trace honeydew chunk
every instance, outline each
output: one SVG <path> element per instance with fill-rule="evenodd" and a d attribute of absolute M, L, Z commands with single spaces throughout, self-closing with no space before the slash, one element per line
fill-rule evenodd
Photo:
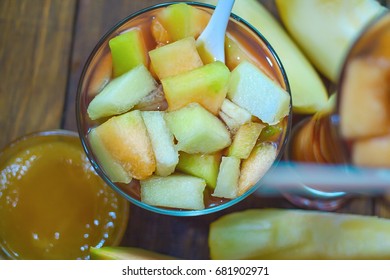
<path fill-rule="evenodd" d="M 101 141 L 100 137 L 97 132 L 96 129 L 92 129 L 88 135 L 88 140 L 90 144 L 94 154 L 98 160 L 99 164 L 101 165 L 103 170 L 111 181 L 115 182 L 124 183 L 130 183 L 132 179 L 130 175 L 124 168 L 121 164 L 117 162 Z"/>
<path fill-rule="evenodd" d="M 233 157 L 222 157 L 218 175 L 217 180 L 216 187 L 212 195 L 216 197 L 221 197 L 231 199 L 236 198 L 238 194 L 238 184 L 240 173 L 240 159 Z"/>
<path fill-rule="evenodd" d="M 188 175 L 177 174 L 173 174 L 167 177 L 152 176 L 148 179 L 140 181 L 141 191 L 141 201 L 147 204 L 155 206 L 184 209 L 197 210 L 205 209 L 203 192 L 204 192 L 206 186 L 206 182 L 200 178 Z"/>
<path fill-rule="evenodd" d="M 134 28 L 119 35 L 109 40 L 109 46 L 111 51 L 113 66 L 113 74 L 115 78 L 127 72 L 132 69 L 141 64 L 147 66 L 148 60 L 146 47 L 141 30 L 137 28 Z"/>
<path fill-rule="evenodd" d="M 352 149 L 352 161 L 354 165 L 367 167 L 384 168 L 390 168 L 390 133 L 384 136 L 361 139 L 354 141 Z"/>
<path fill-rule="evenodd" d="M 200 104 L 212 113 L 217 115 L 226 96 L 229 84 L 230 72 L 228 68 L 221 61 L 217 61 L 178 75 L 166 78 L 161 80 L 163 88 L 168 104 L 168 110 L 173 111 L 181 108 L 187 105 L 187 104 L 195 102 Z"/>
<path fill-rule="evenodd" d="M 221 109 L 218 114 L 228 127 L 230 131 L 234 134 L 238 130 L 240 126 L 247 122 L 251 121 L 252 115 L 246 110 L 242 108 L 236 104 L 230 101 L 229 99 L 225 98 L 221 106 Z"/>
<path fill-rule="evenodd" d="M 218 174 L 219 166 L 221 159 L 221 153 L 211 154 L 189 154 L 182 152 L 180 153 L 179 162 L 175 169 L 184 173 L 198 177 L 204 179 L 206 182 L 207 186 L 213 189 L 215 188 Z"/>
<path fill-rule="evenodd" d="M 192 103 L 176 111 L 168 112 L 165 116 L 168 126 L 178 142 L 177 147 L 179 151 L 183 151 L 190 154 L 201 153 L 207 154 L 216 152 L 225 148 L 231 144 L 231 141 L 229 132 L 222 122 L 216 117 L 197 103 Z"/>
<path fill-rule="evenodd" d="M 152 66 L 154 71 L 160 80 L 164 78 L 177 75 L 199 67 L 203 66 L 203 63 L 200 57 L 196 48 L 195 39 L 192 37 L 188 37 L 180 40 L 155 49 L 149 52 L 150 57 Z"/>
<path fill-rule="evenodd" d="M 127 172 L 128 176 L 137 179 L 144 179 L 152 175 L 156 168 L 156 164 L 153 150 L 151 142 L 143 120 L 140 111 L 134 110 L 119 116 L 115 116 L 93 129 L 92 136 L 100 140 L 100 145 L 95 145 L 98 149 L 92 151 L 98 155 L 103 154 L 103 157 L 98 158 L 103 164 L 108 161 L 111 156 L 114 162 L 122 167 L 118 172 L 122 172 L 123 169 Z M 103 168 L 112 169 L 116 167 L 111 167 L 106 164 Z M 106 156 L 109 152 L 110 157 Z"/>
<path fill-rule="evenodd" d="M 124 113 L 132 109 L 140 100 L 151 92 L 157 89 L 157 84 L 156 82 L 144 65 L 139 65 L 128 72 L 110 81 L 98 95 L 96 95 L 89 105 L 87 110 L 89 117 L 93 120 L 104 117 L 107 117 Z"/>
<path fill-rule="evenodd" d="M 243 194 L 260 180 L 269 169 L 272 165 L 276 158 L 277 152 L 275 145 L 270 142 L 262 142 L 255 146 L 252 151 L 248 158 L 242 161 L 241 168 L 241 172 L 239 180 L 238 190 L 238 194 L 241 195 Z"/>
<path fill-rule="evenodd" d="M 253 64 L 247 61 L 243 61 L 232 71 L 229 86 L 228 96 L 230 100 L 247 110 L 253 115 L 257 117 L 262 121 L 269 124 L 276 124 L 289 113 L 290 105 L 290 97 L 288 93 L 273 81 Z"/>
<path fill-rule="evenodd" d="M 176 166 L 179 160 L 178 153 L 174 145 L 174 139 L 172 134 L 168 128 L 164 118 L 164 112 L 158 111 L 143 111 L 142 116 L 151 141 L 152 146 L 156 160 L 156 175 L 163 176 L 167 176 L 174 172 Z"/>
<path fill-rule="evenodd" d="M 258 123 L 254 122 L 250 122 L 241 126 L 235 135 L 232 143 L 228 150 L 228 156 L 232 156 L 236 157 L 240 159 L 244 159 L 248 158 L 259 137 L 261 132 L 265 125 Z"/>

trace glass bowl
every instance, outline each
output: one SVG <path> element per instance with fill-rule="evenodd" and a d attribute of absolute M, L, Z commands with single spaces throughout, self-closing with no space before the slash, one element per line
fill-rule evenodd
<path fill-rule="evenodd" d="M 77 133 L 64 130 L 55 130 L 34 133 L 19 138 L 0 151 L 0 250 L 7 258 L 14 259 L 89 259 L 89 247 L 114 246 L 119 245 L 127 226 L 129 214 L 129 203 L 104 183 L 91 166 L 83 150 Z"/>
<path fill-rule="evenodd" d="M 177 209 L 153 206 L 142 202 L 140 198 L 139 187 L 136 180 L 132 180 L 131 184 L 121 184 L 111 181 L 109 177 L 100 164 L 92 148 L 87 136 L 91 129 L 97 126 L 99 122 L 91 120 L 86 112 L 89 104 L 101 87 L 100 85 L 107 83 L 107 73 L 105 76 L 100 74 L 102 72 L 110 73 L 110 69 L 103 71 L 99 70 L 100 65 L 108 61 L 107 56 L 110 52 L 108 41 L 122 32 L 140 24 L 150 24 L 151 19 L 161 10 L 172 4 L 176 4 L 178 2 L 168 2 L 163 4 L 159 4 L 139 11 L 130 15 L 111 28 L 101 39 L 97 44 L 90 55 L 85 65 L 80 79 L 77 93 L 76 108 L 76 113 L 79 136 L 86 153 L 97 173 L 104 179 L 107 184 L 134 204 L 147 210 L 162 214 L 177 216 L 194 216 L 212 213 L 229 207 L 237 203 L 252 194 L 261 184 L 261 180 L 239 197 L 232 199 L 215 199 L 205 198 L 206 204 L 205 209 L 199 210 Z M 233 14 L 232 13 L 226 30 L 239 40 L 246 40 L 247 44 L 245 46 L 256 59 L 264 66 L 264 70 L 269 72 L 280 86 L 286 90 L 290 97 L 290 103 L 289 114 L 281 122 L 283 125 L 283 129 L 277 141 L 277 155 L 275 163 L 279 161 L 281 157 L 288 138 L 291 122 L 291 95 L 287 77 L 282 65 L 276 53 L 261 33 L 243 19 Z M 192 2 L 185 2 L 211 14 L 215 7 L 207 4 Z M 150 38 L 152 35 L 149 32 L 143 37 Z M 245 39 L 250 37 L 250 41 Z M 100 79 L 100 83 L 95 81 Z"/>

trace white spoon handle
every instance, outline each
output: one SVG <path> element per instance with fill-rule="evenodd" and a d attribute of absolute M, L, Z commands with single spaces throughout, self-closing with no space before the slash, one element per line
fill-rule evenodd
<path fill-rule="evenodd" d="M 208 52 L 216 61 L 220 61 L 225 62 L 224 45 L 225 38 L 225 34 L 231 11 L 234 4 L 235 0 L 219 0 L 217 4 L 216 8 L 208 24 L 202 33 L 197 40 L 197 45 L 203 44 L 204 47 Z"/>

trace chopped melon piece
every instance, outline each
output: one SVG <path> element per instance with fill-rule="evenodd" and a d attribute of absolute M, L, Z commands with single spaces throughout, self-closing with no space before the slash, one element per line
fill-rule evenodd
<path fill-rule="evenodd" d="M 233 157 L 222 157 L 222 159 L 219 170 L 216 187 L 214 192 L 212 196 L 225 198 L 232 199 L 238 197 L 238 184 L 240 173 L 240 159 Z"/>
<path fill-rule="evenodd" d="M 134 28 L 113 38 L 109 42 L 109 46 L 111 51 L 113 66 L 113 74 L 115 78 L 127 72 L 132 69 L 141 64 L 147 66 L 148 62 L 147 57 L 147 51 L 143 37 L 141 29 Z"/>
<path fill-rule="evenodd" d="M 228 97 L 235 103 L 247 110 L 253 115 L 257 117 L 262 121 L 269 124 L 276 124 L 284 117 L 289 114 L 290 106 L 290 97 L 288 93 L 268 77 L 254 65 L 249 62 L 245 61 L 237 66 L 232 72 L 229 86 Z"/>
<path fill-rule="evenodd" d="M 200 210 L 205 208 L 203 198 L 203 194 L 206 184 L 204 180 L 200 178 L 188 175 L 174 174 L 167 177 L 152 176 L 151 178 L 141 181 L 140 180 L 141 190 L 141 201 L 150 205 L 165 207 L 184 209 Z"/>
<path fill-rule="evenodd" d="M 241 126 L 235 135 L 232 143 L 228 150 L 228 156 L 232 156 L 236 157 L 240 159 L 244 159 L 248 158 L 259 137 L 261 132 L 265 125 L 258 123 L 254 122 L 250 122 Z"/>
<path fill-rule="evenodd" d="M 115 163 L 119 165 L 127 172 L 128 176 L 137 179 L 144 179 L 150 176 L 156 170 L 156 163 L 151 142 L 149 137 L 143 120 L 140 111 L 136 110 L 122 115 L 112 117 L 107 121 L 92 130 L 91 134 L 95 141 L 100 141 L 100 144 L 94 147 L 99 149 L 92 151 L 98 155 L 103 154 L 103 157 L 98 158 L 103 164 L 108 162 L 108 152 Z M 111 169 L 116 168 L 105 164 L 103 168 Z M 122 173 L 122 169 L 117 171 Z"/>
<path fill-rule="evenodd" d="M 176 166 L 179 160 L 179 156 L 177 151 L 174 145 L 174 139 L 172 134 L 168 128 L 165 121 L 164 116 L 165 112 L 155 111 L 145 111 L 141 113 L 151 141 L 154 153 L 156 160 L 156 175 L 163 176 L 167 176 L 174 172 Z"/>
<path fill-rule="evenodd" d="M 168 77 L 177 75 L 199 67 L 203 66 L 203 63 L 197 51 L 194 37 L 188 37 L 172 43 L 153 50 L 149 52 L 150 57 L 153 70 L 156 74 L 160 80 Z"/>
<path fill-rule="evenodd" d="M 190 103 L 196 102 L 200 104 L 205 108 L 214 114 L 217 114 L 226 96 L 229 84 L 230 72 L 228 68 L 221 62 L 218 61 L 175 76 L 167 78 L 161 80 L 166 98 L 168 103 L 168 109 L 172 111 L 183 107 Z"/>
<path fill-rule="evenodd" d="M 187 174 L 202 178 L 206 181 L 207 186 L 211 188 L 215 188 L 218 174 L 219 166 L 221 159 L 221 153 L 211 154 L 188 154 L 181 151 L 179 159 L 179 162 L 176 168 L 176 170 L 180 171 Z"/>
<path fill-rule="evenodd" d="M 209 243 L 211 259 L 239 259 L 277 259 L 288 260 L 295 259 L 300 260 L 307 259 L 311 260 L 326 259 L 332 259 L 336 260 L 345 259 L 349 260 L 354 259 L 390 259 L 390 240 L 388 236 L 390 229 L 390 220 L 371 216 L 302 210 L 282 209 L 252 209 L 226 215 L 211 224 L 209 235 Z"/>
<path fill-rule="evenodd" d="M 107 85 L 90 103 L 87 110 L 89 117 L 93 120 L 104 117 L 125 113 L 131 109 L 144 97 L 157 88 L 156 82 L 145 67 L 144 65 L 140 65 L 126 73 L 110 81 Z"/>
<path fill-rule="evenodd" d="M 197 103 L 192 103 L 176 111 L 168 112 L 165 117 L 168 126 L 178 141 L 177 146 L 180 151 L 193 154 L 196 153 L 213 153 L 223 149 L 230 145 L 231 141 L 229 132 L 221 121 L 216 117 Z"/>

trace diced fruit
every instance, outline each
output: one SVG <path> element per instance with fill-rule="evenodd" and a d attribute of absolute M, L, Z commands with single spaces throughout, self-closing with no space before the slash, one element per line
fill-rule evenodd
<path fill-rule="evenodd" d="M 141 113 L 150 138 L 154 153 L 156 161 L 156 175 L 163 176 L 167 176 L 174 172 L 174 171 L 179 159 L 178 151 L 176 149 L 174 145 L 174 139 L 172 134 L 168 128 L 165 121 L 164 116 L 165 112 L 155 111 L 145 111 Z"/>
<path fill-rule="evenodd" d="M 351 139 L 351 138 L 377 136 L 387 134 L 390 126 L 390 97 L 388 89 L 389 83 L 387 73 L 390 73 L 390 69 L 384 70 L 377 61 L 364 58 L 357 58 L 349 62 L 347 67 L 344 82 L 342 88 L 342 94 L 340 97 L 340 127 L 343 137 Z"/>
<path fill-rule="evenodd" d="M 127 72 L 132 69 L 141 64 L 147 66 L 148 62 L 147 57 L 147 52 L 141 29 L 132 29 L 113 38 L 109 42 L 113 63 L 113 74 L 115 78 Z"/>
<path fill-rule="evenodd" d="M 115 247 L 105 246 L 100 248 L 94 247 L 90 247 L 90 252 L 91 260 L 173 260 L 176 259 L 170 256 L 165 255 L 139 248 L 131 247 Z"/>
<path fill-rule="evenodd" d="M 244 159 L 248 158 L 259 137 L 261 132 L 265 125 L 258 123 L 254 122 L 250 122 L 241 126 L 235 135 L 232 143 L 228 150 L 228 156 L 232 156 L 236 157 L 240 159 Z"/>
<path fill-rule="evenodd" d="M 287 29 L 301 47 L 307 56 L 319 71 L 332 81 L 337 82 L 342 63 L 350 47 L 367 23 L 386 10 L 378 1 L 370 0 L 360 0 L 352 1 L 338 0 L 330 2 L 321 0 L 305 1 L 289 0 L 291 1 L 277 0 L 276 2 L 281 18 Z"/>
<path fill-rule="evenodd" d="M 354 165 L 369 167 L 384 168 L 390 168 L 390 135 L 388 134 L 384 136 L 364 139 L 354 141 L 352 149 L 352 161 Z"/>
<path fill-rule="evenodd" d="M 248 111 L 242 108 L 229 100 L 229 99 L 225 98 L 222 104 L 221 109 L 218 114 L 228 127 L 230 131 L 234 134 L 239 128 L 239 127 L 245 123 L 249 122 L 251 120 L 252 116 Z"/>
<path fill-rule="evenodd" d="M 232 72 L 229 86 L 228 97 L 235 103 L 247 110 L 253 115 L 257 117 L 262 121 L 269 124 L 276 124 L 285 116 L 289 114 L 290 104 L 290 95 L 255 66 L 249 62 L 245 61 L 237 66 Z"/>
<path fill-rule="evenodd" d="M 153 70 L 156 74 L 160 80 L 168 77 L 177 75 L 199 67 L 203 66 L 203 63 L 197 51 L 194 37 L 188 37 L 177 41 L 153 50 L 148 53 L 150 57 Z"/>
<path fill-rule="evenodd" d="M 165 45 L 171 42 L 171 38 L 166 29 L 164 28 L 159 20 L 155 18 L 153 18 L 151 25 L 151 31 L 154 38 L 157 44 L 157 47 L 160 47 Z"/>
<path fill-rule="evenodd" d="M 184 3 L 179 3 L 177 4 L 173 4 L 164 9 L 157 14 L 156 18 L 161 24 L 167 32 L 172 41 L 176 41 L 191 36 L 197 38 L 206 26 L 210 18 L 210 14 L 202 10 L 196 8 Z M 155 32 L 154 35 L 157 42 L 159 42 L 158 38 L 162 37 L 165 38 L 165 36 L 161 36 L 158 32 Z"/>
<path fill-rule="evenodd" d="M 283 63 L 284 68 L 288 77 L 292 95 L 294 112 L 305 113 L 314 113 L 321 108 L 327 102 L 327 91 L 322 80 L 316 71 L 300 49 L 290 37 L 283 27 L 272 15 L 266 8 L 261 5 L 260 1 L 254 0 L 247 0 L 243 1 L 236 1 L 233 7 L 233 12 L 247 21 L 254 27 L 261 32 L 274 49 Z M 216 5 L 218 0 L 197 0 L 200 2 Z M 305 77 L 305 82 L 302 82 L 302 77 Z"/>
<path fill-rule="evenodd" d="M 221 159 L 221 153 L 211 154 L 188 154 L 181 151 L 179 159 L 179 162 L 176 168 L 178 171 L 204 179 L 208 187 L 215 189 L 218 174 L 219 166 Z"/>
<path fill-rule="evenodd" d="M 160 84 L 157 88 L 141 99 L 133 108 L 133 109 L 137 109 L 143 111 L 157 111 L 155 110 L 161 111 L 165 111 L 168 107 L 164 94 L 162 90 L 162 86 Z"/>
<path fill-rule="evenodd" d="M 316 259 L 390 259 L 390 241 L 387 236 L 390 231 L 390 221 L 387 219 L 369 216 L 302 210 L 272 209 L 253 209 L 226 215 L 211 224 L 209 235 L 209 243 L 211 259 L 280 259 L 284 260 L 295 259 L 300 260 L 307 259 L 311 260 Z"/>
<path fill-rule="evenodd" d="M 205 108 L 214 114 L 217 114 L 226 96 L 229 84 L 230 72 L 228 68 L 221 62 L 218 61 L 175 76 L 166 78 L 161 80 L 166 98 L 169 106 L 168 110 L 176 110 L 185 106 L 190 103 L 196 102 L 200 104 Z"/>
<path fill-rule="evenodd" d="M 110 154 L 114 162 L 120 165 L 128 174 L 128 176 L 137 179 L 144 179 L 150 176 L 155 171 L 156 165 L 152 146 L 143 120 L 140 111 L 136 110 L 117 116 L 111 118 L 107 121 L 92 130 L 91 132 L 96 141 L 100 141 L 101 145 L 95 147 L 101 147 L 104 152 L 97 150 L 92 151 L 98 155 L 101 154 L 105 154 L 105 151 Z M 102 163 L 108 162 L 103 156 Z M 104 164 L 102 168 L 106 168 Z M 108 166 L 107 169 L 113 167 Z"/>
<path fill-rule="evenodd" d="M 238 184 L 240 173 L 240 159 L 233 157 L 223 157 L 221 162 L 217 179 L 217 182 L 214 193 L 211 195 L 217 197 L 221 197 L 231 199 L 238 197 Z"/>
<path fill-rule="evenodd" d="M 154 176 L 140 182 L 141 186 L 141 201 L 150 205 L 165 207 L 184 209 L 200 210 L 205 208 L 203 197 L 203 192 L 206 186 L 206 182 L 200 178 L 188 175 L 173 174 L 167 177 L 162 177 Z"/>
<path fill-rule="evenodd" d="M 225 43 L 225 63 L 230 70 L 232 71 L 235 67 L 243 61 L 245 60 L 253 62 L 252 58 L 249 56 L 229 34 L 226 34 Z"/>
<path fill-rule="evenodd" d="M 125 169 L 111 154 L 109 150 L 105 146 L 102 142 L 100 137 L 97 132 L 96 129 L 92 129 L 88 135 L 88 140 L 90 144 L 94 154 L 102 167 L 103 171 L 105 172 L 111 181 L 115 182 L 126 183 L 126 184 L 131 182 L 132 178 L 131 176 Z"/>
<path fill-rule="evenodd" d="M 168 125 L 178 142 L 177 145 L 178 149 L 187 153 L 213 153 L 223 149 L 230 145 L 231 141 L 229 132 L 221 121 L 216 117 L 197 103 L 192 103 L 176 111 L 168 112 L 165 117 Z"/>
<path fill-rule="evenodd" d="M 272 165 L 276 159 L 277 151 L 276 147 L 272 143 L 268 142 L 263 142 L 255 146 L 252 151 L 248 158 L 242 161 L 241 168 L 241 172 L 239 180 L 239 187 L 238 194 L 241 195 L 244 193 L 259 181 L 269 169 Z"/>
<path fill-rule="evenodd" d="M 157 88 L 156 82 L 145 67 L 144 65 L 140 65 L 124 74 L 110 81 L 106 86 L 90 103 L 87 110 L 89 117 L 93 120 L 103 117 L 106 117 L 123 113 L 128 111 L 144 97 Z"/>
<path fill-rule="evenodd" d="M 283 123 L 279 123 L 275 125 L 269 125 L 262 129 L 259 139 L 260 142 L 269 141 L 276 141 L 277 139 L 283 131 L 283 127 L 281 124 Z"/>

